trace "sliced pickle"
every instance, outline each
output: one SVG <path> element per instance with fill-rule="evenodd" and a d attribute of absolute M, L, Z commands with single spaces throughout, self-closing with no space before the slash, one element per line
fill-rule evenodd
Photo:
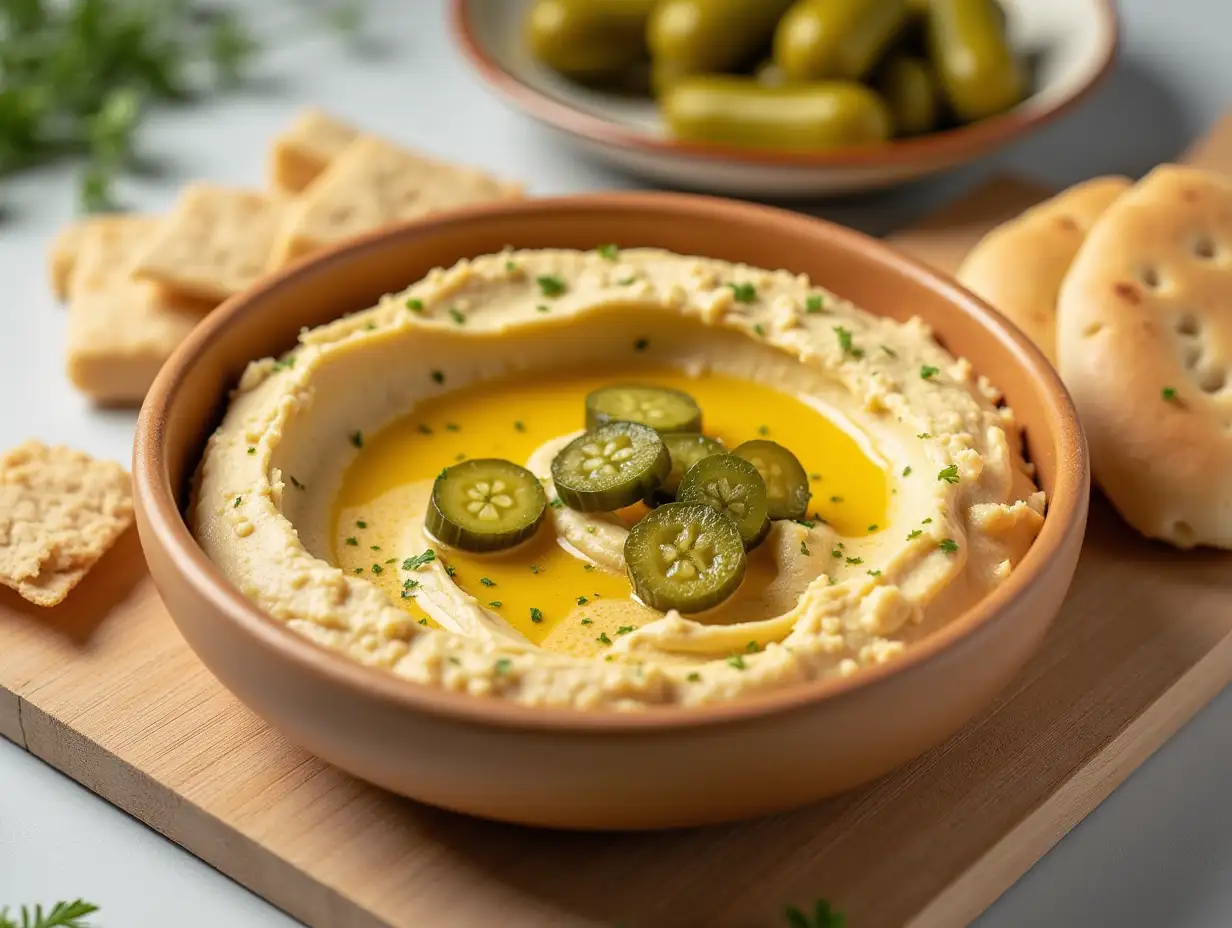
<path fill-rule="evenodd" d="M 726 449 L 720 441 L 695 433 L 669 433 L 661 436 L 671 456 L 671 470 L 661 486 L 646 499 L 647 505 L 655 506 L 675 500 L 680 482 L 687 470 L 704 457 L 725 453 Z"/>
<path fill-rule="evenodd" d="M 566 506 L 582 512 L 608 512 L 623 508 L 641 500 L 661 485 L 671 469 L 670 454 L 657 432 L 649 427 L 635 422 L 617 421 L 594 429 L 574 440 L 558 453 L 550 467 L 557 494 Z"/>
<path fill-rule="evenodd" d="M 689 468 L 680 482 L 677 494 L 678 501 L 706 505 L 727 517 L 736 525 L 746 549 L 751 549 L 764 539 L 770 527 L 766 486 L 756 467 L 748 461 L 732 454 L 716 454 L 704 458 Z"/>
<path fill-rule="evenodd" d="M 546 508 L 546 494 L 538 479 L 526 468 L 503 459 L 475 459 L 453 465 L 443 470 L 434 483 L 430 501 L 425 517 L 425 527 L 429 534 L 443 544 L 471 552 L 489 552 L 512 547 L 532 536 L 543 519 Z"/>
<path fill-rule="evenodd" d="M 611 421 L 629 421 L 644 424 L 661 433 L 682 432 L 700 432 L 703 413 L 694 399 L 682 391 L 664 387 L 640 385 L 617 385 L 592 391 L 586 398 L 586 428 L 592 430 Z"/>
<path fill-rule="evenodd" d="M 807 473 L 795 455 L 783 446 L 773 441 L 759 439 L 745 442 L 733 449 L 732 453 L 751 462 L 762 476 L 767 491 L 770 519 L 801 519 L 805 517 L 811 493 Z"/>
<path fill-rule="evenodd" d="M 746 559 L 743 541 L 735 523 L 711 507 L 698 503 L 677 502 L 664 505 L 648 514 L 631 529 L 624 547 L 624 556 L 628 575 L 637 597 L 649 607 L 661 611 L 675 609 L 683 613 L 697 613 L 715 607 L 737 591 L 745 573 Z"/>

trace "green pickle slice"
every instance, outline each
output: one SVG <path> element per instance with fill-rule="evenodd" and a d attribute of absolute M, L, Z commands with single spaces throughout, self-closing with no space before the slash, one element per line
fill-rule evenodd
<path fill-rule="evenodd" d="M 700 432 L 703 413 L 694 399 L 682 391 L 662 387 L 638 385 L 617 385 L 594 390 L 586 397 L 586 428 L 591 431 L 609 422 L 618 420 L 641 423 L 661 433 L 684 432 Z"/>
<path fill-rule="evenodd" d="M 567 445 L 552 461 L 551 472 L 557 494 L 565 505 L 582 512 L 605 512 L 623 508 L 640 500 L 659 487 L 671 470 L 670 454 L 655 429 L 635 422 L 614 421 L 589 431 Z"/>
<path fill-rule="evenodd" d="M 758 439 L 745 442 L 733 449 L 732 454 L 751 462 L 763 478 L 769 500 L 769 515 L 771 519 L 802 519 L 806 514 L 811 492 L 806 471 L 794 454 L 784 447 L 773 441 Z"/>
<path fill-rule="evenodd" d="M 765 538 L 770 526 L 767 491 L 763 478 L 754 465 L 745 459 L 724 453 L 705 457 L 689 468 L 680 482 L 677 497 L 680 502 L 695 503 L 708 506 L 731 520 L 736 526 L 746 549 L 752 549 Z"/>
<path fill-rule="evenodd" d="M 697 613 L 713 608 L 734 594 L 742 581 L 746 568 L 746 557 L 740 531 L 730 519 L 705 504 L 678 502 L 664 505 L 645 516 L 630 531 L 623 549 L 627 572 L 637 597 L 649 607 L 661 611 L 675 609 L 683 613 Z"/>
<path fill-rule="evenodd" d="M 681 479 L 688 470 L 701 459 L 712 455 L 725 453 L 726 447 L 719 441 L 697 433 L 669 433 L 661 436 L 669 452 L 671 459 L 671 470 L 661 486 L 645 499 L 648 505 L 654 506 L 675 500 Z"/>
<path fill-rule="evenodd" d="M 447 467 L 435 480 L 425 519 L 425 527 L 430 535 L 443 544 L 471 552 L 489 552 L 512 547 L 533 536 L 546 512 L 546 494 L 539 480 L 527 469 L 504 459 L 474 459 Z"/>

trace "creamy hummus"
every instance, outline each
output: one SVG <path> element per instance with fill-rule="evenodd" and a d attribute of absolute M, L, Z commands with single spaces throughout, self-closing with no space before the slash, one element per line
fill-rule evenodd
<path fill-rule="evenodd" d="M 252 363 L 204 454 L 193 528 L 206 553 L 242 591 L 275 619 L 326 647 L 423 684 L 529 704 L 618 709 L 717 702 L 885 662 L 966 610 L 1011 573 L 1043 526 L 1044 498 L 1032 481 L 1012 412 L 990 383 L 939 347 L 922 321 L 901 324 L 868 314 L 798 275 L 647 249 L 509 252 L 441 268 L 375 307 L 305 333 L 289 356 Z M 619 594 L 627 523 L 612 514 L 585 514 L 554 504 L 545 519 L 546 543 L 605 579 L 606 599 L 558 619 L 559 627 L 536 640 L 510 619 L 503 602 L 456 577 L 449 552 L 423 535 L 422 514 L 430 482 L 401 487 L 396 507 L 406 517 L 360 538 L 351 524 L 368 525 L 338 501 L 345 475 L 385 427 L 462 389 L 559 377 L 564 369 L 613 368 L 632 374 L 648 366 L 695 378 L 730 377 L 796 397 L 846 431 L 884 476 L 883 518 L 856 529 L 819 504 L 806 520 L 776 522 L 760 553 L 761 576 L 711 615 L 659 614 Z M 551 499 L 550 461 L 576 430 L 548 436 L 520 461 L 542 479 Z M 562 633 L 574 627 L 600 631 L 602 648 Z M 823 483 L 813 487 L 814 501 L 841 502 Z M 495 385 L 486 400 L 500 407 L 503 392 Z M 350 546 L 372 565 L 350 564 Z M 793 437 L 772 435 L 791 449 Z"/>

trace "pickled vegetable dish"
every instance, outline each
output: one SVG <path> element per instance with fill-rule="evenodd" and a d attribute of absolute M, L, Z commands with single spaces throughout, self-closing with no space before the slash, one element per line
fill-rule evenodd
<path fill-rule="evenodd" d="M 1013 108 L 1027 96 L 1026 71 L 1009 40 L 1007 17 L 998 0 L 537 0 L 529 9 L 524 26 L 525 39 L 533 55 L 546 66 L 577 82 L 623 92 L 642 86 L 658 100 L 664 124 L 673 136 L 686 140 L 789 150 L 821 150 L 881 143 L 893 138 L 926 134 L 989 118 Z"/>

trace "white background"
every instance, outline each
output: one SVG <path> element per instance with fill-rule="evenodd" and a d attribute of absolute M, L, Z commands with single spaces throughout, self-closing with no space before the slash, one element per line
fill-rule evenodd
<path fill-rule="evenodd" d="M 350 49 L 299 15 L 295 2 L 245 4 L 255 25 L 270 38 L 254 88 L 222 102 L 153 115 L 141 133 L 140 146 L 160 167 L 160 175 L 122 184 L 121 198 L 136 208 L 166 209 L 183 181 L 198 178 L 251 186 L 261 182 L 267 139 L 305 104 L 320 104 L 420 149 L 524 180 L 536 195 L 636 186 L 639 182 L 582 159 L 489 94 L 451 46 L 439 0 L 368 0 L 371 41 Z M 1232 697 L 1226 692 L 1007 893 L 979 922 L 981 928 L 1070 925 L 1189 928 L 1232 924 Z M 1111 170 L 1138 174 L 1181 151 L 1232 99 L 1232 2 L 1228 0 L 1121 0 L 1126 53 L 1107 85 L 1085 108 L 998 158 L 917 188 L 808 210 L 879 233 L 910 220 L 999 167 L 1010 167 L 1058 186 Z M 0 906 L 83 896 L 103 906 L 93 923 L 103 928 L 290 926 L 290 919 L 13 745 L 0 739 Z M 0 199 L 0 449 L 34 436 L 127 462 L 135 414 L 95 411 L 69 389 L 61 371 L 65 316 L 50 297 L 44 267 L 45 248 L 54 232 L 74 214 L 72 171 L 60 168 L 4 179 Z"/>

